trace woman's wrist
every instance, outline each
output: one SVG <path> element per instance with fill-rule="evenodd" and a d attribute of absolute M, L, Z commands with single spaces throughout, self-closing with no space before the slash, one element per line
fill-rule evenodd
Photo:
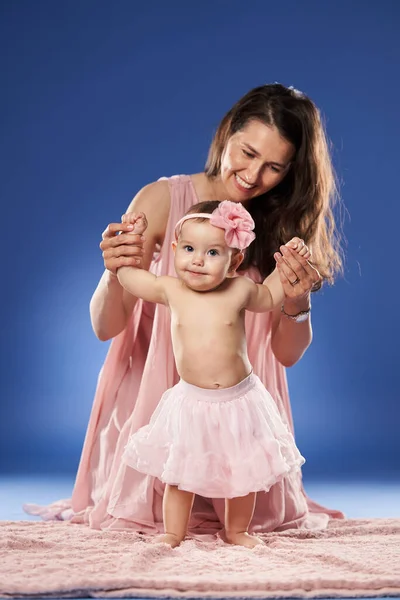
<path fill-rule="evenodd" d="M 107 269 L 105 271 L 106 284 L 109 285 L 120 285 L 117 274 Z"/>
<path fill-rule="evenodd" d="M 298 298 L 285 298 L 283 304 L 284 310 L 287 314 L 291 315 L 295 315 L 303 311 L 309 310 L 311 306 L 310 294 L 306 294 L 308 295 Z"/>

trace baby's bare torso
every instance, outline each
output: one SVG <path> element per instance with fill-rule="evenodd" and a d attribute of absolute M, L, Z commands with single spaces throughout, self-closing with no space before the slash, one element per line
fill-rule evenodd
<path fill-rule="evenodd" d="M 187 382 L 200 387 L 212 389 L 231 387 L 243 380 L 251 371 L 251 365 L 248 359 L 244 324 L 245 310 L 248 288 L 241 277 L 227 279 L 218 290 L 206 292 L 193 291 L 178 279 L 168 278 L 168 298 L 171 315 L 171 329 L 173 346 L 177 369 L 180 377 Z"/>

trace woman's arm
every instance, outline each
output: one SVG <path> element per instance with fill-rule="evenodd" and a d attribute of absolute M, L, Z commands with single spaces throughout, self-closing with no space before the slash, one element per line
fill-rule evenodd
<path fill-rule="evenodd" d="M 312 288 L 320 279 L 320 273 L 308 262 L 309 252 L 304 253 L 302 248 L 306 247 L 303 241 L 298 238 L 293 238 L 290 242 L 279 248 L 282 254 L 278 253 L 274 255 L 277 261 L 277 267 L 285 295 L 283 306 L 285 312 L 290 315 L 295 315 L 310 308 L 310 293 Z M 272 350 L 277 359 L 286 367 L 292 366 L 302 357 L 312 340 L 312 330 L 310 313 L 305 322 L 297 323 L 286 316 L 277 308 L 273 314 L 272 322 L 271 343 Z"/>
<path fill-rule="evenodd" d="M 100 246 L 103 251 L 104 262 L 106 269 L 102 276 L 90 302 L 90 313 L 93 330 L 100 340 L 105 341 L 116 336 L 125 328 L 137 299 L 121 286 L 115 273 L 121 266 L 135 266 L 137 257 L 143 257 L 143 252 L 139 252 L 142 245 L 144 254 L 142 265 L 144 269 L 149 270 L 156 244 L 163 244 L 170 208 L 170 198 L 168 182 L 163 180 L 145 186 L 135 197 L 126 212 L 143 212 L 151 216 L 150 223 L 143 242 L 135 235 L 128 232 L 128 224 L 111 224 L 103 234 L 103 240 Z M 127 232 L 117 236 L 118 231 Z"/>
<path fill-rule="evenodd" d="M 312 341 L 312 334 L 311 315 L 303 323 L 297 323 L 286 317 L 279 308 L 274 311 L 272 321 L 272 328 L 271 347 L 273 352 L 276 357 L 284 366 L 289 367 L 294 365 L 303 355 Z M 284 303 L 284 309 L 287 314 L 294 315 L 310 307 L 310 299 L 307 297 L 294 302 L 287 298 Z"/>

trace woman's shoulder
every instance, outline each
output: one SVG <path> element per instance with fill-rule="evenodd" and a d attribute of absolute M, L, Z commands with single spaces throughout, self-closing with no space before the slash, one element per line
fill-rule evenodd
<path fill-rule="evenodd" d="M 205 176 L 204 173 L 195 173 L 197 174 L 185 175 L 185 174 L 169 176 L 164 176 L 153 182 L 146 185 L 140 189 L 131 202 L 128 211 L 144 210 L 148 205 L 153 209 L 153 204 L 167 203 L 169 208 L 172 193 L 182 188 L 189 188 L 196 196 L 196 187 L 201 186 Z"/>
<path fill-rule="evenodd" d="M 169 210 L 170 196 L 169 186 L 167 180 L 160 180 L 153 182 L 146 185 L 139 190 L 132 200 L 128 208 L 127 212 L 151 212 L 153 215 L 153 211 L 156 207 L 158 211 L 163 212 L 163 209 L 166 209 L 167 215 Z"/>
<path fill-rule="evenodd" d="M 197 191 L 197 176 L 202 174 L 195 174 L 193 175 L 177 175 L 159 180 L 159 183 L 163 183 L 164 186 L 168 186 L 169 196 L 169 212 L 171 224 L 174 226 L 177 221 L 195 204 L 199 202 Z"/>
<path fill-rule="evenodd" d="M 204 172 L 200 172 L 192 174 L 187 174 L 175 175 L 168 177 L 163 177 L 158 180 L 167 183 L 170 189 L 171 193 L 185 191 L 187 190 L 193 197 L 193 204 L 198 202 L 206 195 L 206 190 L 209 184 L 208 183 L 207 177 Z"/>
<path fill-rule="evenodd" d="M 170 177 L 163 177 L 153 182 L 146 185 L 140 189 L 131 202 L 126 212 L 144 212 L 148 218 L 150 231 L 148 231 L 157 242 L 161 244 L 163 243 L 166 230 L 168 226 L 169 218 L 172 209 L 172 220 L 178 220 L 190 206 L 197 202 L 196 192 L 191 179 L 197 175 L 175 175 Z"/>
<path fill-rule="evenodd" d="M 147 230 L 146 237 L 150 236 L 156 243 L 160 243 L 164 236 L 165 230 L 167 226 L 170 209 L 171 200 L 169 186 L 167 180 L 159 180 L 148 184 L 141 188 L 132 200 L 126 212 L 143 212 L 147 217 L 149 225 Z"/>

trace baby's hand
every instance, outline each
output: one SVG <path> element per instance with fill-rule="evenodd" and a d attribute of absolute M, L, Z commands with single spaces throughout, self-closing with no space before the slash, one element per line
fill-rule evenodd
<path fill-rule="evenodd" d="M 136 236 L 140 236 L 144 233 L 148 226 L 147 220 L 145 214 L 141 212 L 142 213 L 129 212 L 131 213 L 125 213 L 121 218 L 121 222 L 125 224 L 131 224 L 134 226 L 132 230 L 126 232 L 126 234 L 129 238 L 129 234 L 135 234 Z M 139 253 L 136 256 L 135 264 L 129 266 L 133 266 L 137 268 L 143 268 L 143 245 L 144 237 L 142 237 L 139 249 Z M 134 242 L 131 246 L 135 246 Z M 138 238 L 132 238 L 136 240 Z"/>
<path fill-rule="evenodd" d="M 138 213 L 130 212 L 122 215 L 121 220 L 122 223 L 133 224 L 134 226 L 133 230 L 129 233 L 140 235 L 144 233 L 148 226 L 148 222 L 144 213 Z"/>
<path fill-rule="evenodd" d="M 308 247 L 304 242 L 303 240 L 297 237 L 293 237 L 289 242 L 287 242 L 286 246 L 290 247 L 292 249 L 301 256 L 308 260 L 310 259 L 312 255 L 311 252 Z"/>

